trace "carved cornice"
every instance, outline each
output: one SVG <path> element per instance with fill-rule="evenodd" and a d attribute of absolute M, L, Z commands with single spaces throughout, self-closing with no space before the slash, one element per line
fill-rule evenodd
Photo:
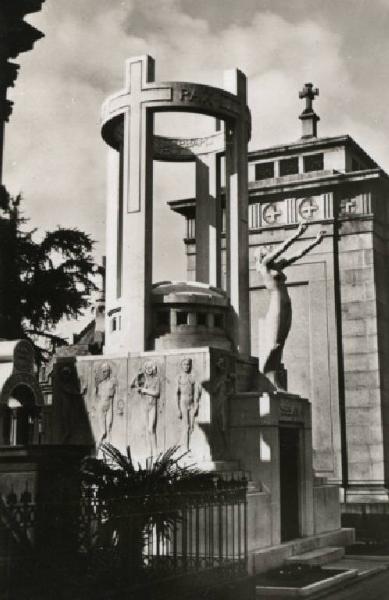
<path fill-rule="evenodd" d="M 250 197 L 266 198 L 277 194 L 304 195 L 314 195 L 320 188 L 347 185 L 351 183 L 358 183 L 375 180 L 387 185 L 389 184 L 389 176 L 382 170 L 378 168 L 363 171 L 343 173 L 332 172 L 332 173 L 325 172 L 309 177 L 301 176 L 293 178 L 285 177 L 276 178 L 271 180 L 265 180 L 265 184 L 260 181 L 249 181 L 249 191 Z"/>

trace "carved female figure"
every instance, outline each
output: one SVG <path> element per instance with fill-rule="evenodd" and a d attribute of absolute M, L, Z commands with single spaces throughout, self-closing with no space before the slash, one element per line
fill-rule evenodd
<path fill-rule="evenodd" d="M 261 349 L 260 353 L 262 372 L 267 375 L 278 388 L 283 388 L 280 378 L 282 367 L 282 354 L 285 343 L 290 330 L 292 319 L 292 306 L 286 283 L 286 277 L 282 270 L 293 264 L 321 242 L 324 232 L 319 232 L 314 240 L 299 252 L 288 258 L 280 258 L 283 254 L 294 242 L 300 238 L 307 228 L 307 224 L 301 223 L 296 233 L 273 250 L 268 246 L 261 247 L 255 256 L 256 262 L 256 270 L 262 275 L 263 283 L 269 292 L 270 300 L 265 320 L 266 351 Z"/>
<path fill-rule="evenodd" d="M 157 439 L 156 435 L 157 417 L 158 398 L 160 397 L 160 379 L 158 373 L 157 366 L 154 361 L 146 361 L 142 369 L 134 379 L 131 384 L 131 388 L 136 388 L 137 392 L 141 395 L 145 402 L 146 418 L 146 436 L 148 441 L 151 456 L 156 456 L 157 452 Z"/>
<path fill-rule="evenodd" d="M 97 415 L 100 433 L 97 446 L 99 447 L 102 443 L 104 441 L 108 439 L 112 429 L 113 417 L 113 405 L 117 387 L 117 382 L 116 377 L 112 376 L 112 371 L 109 363 L 104 362 L 97 371 L 95 376 L 96 392 L 96 405 Z"/>

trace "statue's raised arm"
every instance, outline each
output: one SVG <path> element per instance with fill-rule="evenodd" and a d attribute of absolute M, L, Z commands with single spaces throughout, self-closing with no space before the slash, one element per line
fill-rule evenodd
<path fill-rule="evenodd" d="M 301 223 L 298 228 L 295 234 L 288 238 L 282 243 L 275 248 L 274 251 L 270 251 L 263 256 L 262 261 L 264 264 L 268 264 L 274 261 L 286 251 L 296 240 L 300 238 L 302 234 L 306 231 L 307 227 L 307 223 Z"/>
<path fill-rule="evenodd" d="M 299 252 L 289 258 L 284 260 L 283 268 L 284 268 L 293 264 L 298 260 L 307 254 L 316 246 L 321 243 L 325 232 L 321 231 L 316 235 L 314 240 Z"/>

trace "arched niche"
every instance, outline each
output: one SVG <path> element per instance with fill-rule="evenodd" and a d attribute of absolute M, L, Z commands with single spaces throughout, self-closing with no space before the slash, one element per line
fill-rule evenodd
<path fill-rule="evenodd" d="M 11 391 L 6 402 L 2 407 L 2 430 L 3 444 L 11 446 L 30 445 L 36 442 L 37 433 L 39 439 L 39 425 L 40 407 L 36 402 L 36 398 L 32 388 L 24 383 L 18 383 Z"/>
<path fill-rule="evenodd" d="M 10 446 L 39 444 L 41 431 L 41 409 L 43 405 L 43 396 L 34 375 L 26 374 L 12 374 L 6 381 L 0 395 L 0 445 Z"/>

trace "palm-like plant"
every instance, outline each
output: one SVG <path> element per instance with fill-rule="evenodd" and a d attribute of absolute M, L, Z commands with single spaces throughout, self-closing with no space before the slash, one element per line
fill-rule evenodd
<path fill-rule="evenodd" d="M 193 466 L 179 464 L 184 455 L 178 453 L 178 447 L 173 447 L 162 453 L 155 460 L 149 459 L 143 469 L 139 464 L 135 466 L 128 446 L 126 456 L 109 443 L 102 446 L 103 459 L 87 458 L 82 467 L 82 482 L 96 487 L 99 502 L 104 506 L 105 517 L 98 533 L 96 543 L 97 552 L 115 548 L 119 560 L 120 574 L 138 582 L 143 569 L 143 549 L 148 533 L 153 530 L 157 537 L 161 536 L 167 539 L 172 525 L 180 519 L 180 508 L 183 494 L 213 487 L 213 474 L 201 472 Z"/>

